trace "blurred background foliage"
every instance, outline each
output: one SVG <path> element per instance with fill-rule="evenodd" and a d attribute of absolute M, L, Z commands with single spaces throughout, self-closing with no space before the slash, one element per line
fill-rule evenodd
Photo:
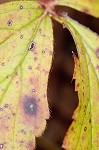
<path fill-rule="evenodd" d="M 53 20 L 54 38 L 54 52 L 52 66 L 50 72 L 48 84 L 48 100 L 50 109 L 50 113 L 51 115 L 50 120 L 47 121 L 47 126 L 45 131 L 41 137 L 37 139 L 37 145 L 36 150 L 62 150 L 61 146 L 65 135 L 68 129 L 72 122 L 72 115 L 77 106 L 78 102 L 78 99 L 77 92 L 75 92 L 75 82 L 72 78 L 73 76 L 74 64 L 72 51 L 77 55 L 76 47 L 74 43 L 73 39 L 70 33 L 67 29 L 62 27 L 63 26 Z M 65 12 L 72 18 L 78 21 L 95 32 L 99 33 L 99 19 L 98 19 L 77 11 L 68 7 L 58 6 L 57 5 L 56 10 L 58 13 Z M 12 0 L 0 0 L 0 3 L 4 3 Z"/>

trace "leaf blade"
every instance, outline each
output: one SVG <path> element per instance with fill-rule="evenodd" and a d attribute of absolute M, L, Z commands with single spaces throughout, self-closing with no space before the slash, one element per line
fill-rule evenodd
<path fill-rule="evenodd" d="M 77 0 L 60 0 L 58 3 L 59 5 L 68 6 L 77 10 L 85 13 L 93 16 L 99 18 L 99 6 L 98 8 L 99 4 L 99 1 L 97 0 L 91 0 L 93 1 L 87 0 L 79 0 L 81 1 Z"/>
<path fill-rule="evenodd" d="M 31 19 L 30 23 L 28 23 L 28 20 L 24 20 L 24 16 L 23 15 L 23 22 L 20 27 L 16 25 L 22 21 L 18 16 L 18 18 L 15 26 L 11 25 L 10 30 L 6 23 L 1 25 L 7 33 L 7 36 L 3 37 L 2 35 L 1 39 L 3 39 L 0 46 L 1 55 L 0 56 L 1 63 L 0 72 L 0 108 L 4 111 L 0 111 L 0 143 L 3 144 L 3 148 L 9 150 L 13 149 L 20 150 L 24 149 L 29 150 L 35 148 L 35 137 L 40 136 L 44 130 L 46 125 L 46 121 L 49 117 L 49 110 L 47 100 L 47 82 L 51 64 L 53 49 L 53 35 L 52 24 L 51 20 L 49 16 L 42 17 L 43 10 L 31 10 L 31 12 L 28 8 Z M 9 21 L 9 16 L 11 17 L 11 14 L 6 17 Z M 16 2 L 12 3 L 9 3 L 14 5 Z M 24 13 L 24 9 L 20 11 Z M 21 2 L 24 8 L 24 3 Z M 20 15 L 19 11 L 17 16 L 22 15 Z M 0 14 L 0 15 L 4 15 L 6 13 Z M 4 38 L 8 36 L 9 39 Z M 19 8 L 17 5 L 14 6 Z M 13 12 L 14 11 L 10 12 L 14 14 Z M 28 4 L 30 3 L 24 2 Z M 5 5 L 7 4 L 2 4 Z"/>
<path fill-rule="evenodd" d="M 74 76 L 76 79 L 76 89 L 78 90 L 79 104 L 73 115 L 74 120 L 71 126 L 68 131 L 63 143 L 63 147 L 66 149 L 73 150 L 86 149 L 90 150 L 91 149 L 98 149 L 99 144 L 98 137 L 99 133 L 98 120 L 99 112 L 98 114 L 99 104 L 98 100 L 99 98 L 99 61 L 98 57 L 99 57 L 97 52 L 99 45 L 99 39 L 98 35 L 87 29 L 83 26 L 79 24 L 79 23 L 68 17 L 60 19 L 63 24 L 69 29 L 74 39 L 75 43 L 77 47 L 79 59 L 75 58 L 75 67 Z"/>

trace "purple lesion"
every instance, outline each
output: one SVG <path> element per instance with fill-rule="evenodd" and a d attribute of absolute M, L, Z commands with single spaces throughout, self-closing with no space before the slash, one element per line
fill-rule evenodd
<path fill-rule="evenodd" d="M 24 108 L 24 111 L 27 115 L 34 116 L 37 114 L 37 103 L 35 98 L 34 97 L 30 97 L 26 96 L 24 102 L 24 106 L 23 104 Z"/>

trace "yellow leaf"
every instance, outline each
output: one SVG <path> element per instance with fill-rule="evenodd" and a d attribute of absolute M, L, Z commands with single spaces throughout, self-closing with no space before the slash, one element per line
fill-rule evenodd
<path fill-rule="evenodd" d="M 85 27 L 81 25 L 77 22 L 67 16 L 68 17 L 60 18 L 59 17 L 59 21 L 65 25 L 70 31 L 74 39 L 77 49 L 78 53 L 78 57 L 79 58 L 75 57 L 75 64 L 74 77 L 76 80 L 75 87 L 76 85 L 76 90 L 78 90 L 79 103 L 77 108 L 75 112 L 74 113 L 73 118 L 74 120 L 68 131 L 64 140 L 63 147 L 68 150 L 84 150 L 82 149 L 89 150 L 97 150 L 99 147 L 99 118 L 98 120 L 99 114 L 99 36 L 95 33 Z"/>
<path fill-rule="evenodd" d="M 46 125 L 46 121 L 49 117 L 49 112 L 47 100 L 47 85 L 49 72 L 51 64 L 53 49 L 53 36 L 52 23 L 50 17 L 46 15 L 45 17 L 43 14 L 43 10 L 39 8 L 39 4 L 34 1 L 30 1 L 26 2 L 20 1 L 22 2 L 12 2 L 0 5 L 0 148 L 3 148 L 5 150 L 30 150 L 35 148 L 35 138 L 41 135 L 44 130 Z"/>
<path fill-rule="evenodd" d="M 59 5 L 68 6 L 75 9 L 85 13 L 91 15 L 95 17 L 99 17 L 99 0 L 58 0 L 58 3 Z"/>

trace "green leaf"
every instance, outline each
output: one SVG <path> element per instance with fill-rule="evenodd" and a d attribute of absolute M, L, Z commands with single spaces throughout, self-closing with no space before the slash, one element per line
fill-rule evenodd
<path fill-rule="evenodd" d="M 86 13 L 95 17 L 99 17 L 99 0 L 59 0 L 58 4 L 61 5 L 65 6 L 69 6 L 70 7 L 80 11 Z"/>
<path fill-rule="evenodd" d="M 98 116 L 99 118 L 99 36 L 90 30 L 85 27 L 81 25 L 77 22 L 71 19 L 67 16 L 66 18 L 60 18 L 61 22 L 69 29 L 74 39 L 78 52 L 78 60 L 77 57 L 74 57 L 75 63 L 74 78 L 76 78 L 75 88 L 78 90 L 79 103 L 77 108 L 73 116 L 74 121 L 68 131 L 66 136 L 64 140 L 63 147 L 68 150 L 84 150 L 82 149 L 89 150 L 97 150 L 99 147 L 99 121 Z"/>
<path fill-rule="evenodd" d="M 39 4 L 34 1 L 30 1 L 26 2 L 21 1 L 19 2 L 12 2 L 0 5 L 0 148 L 3 148 L 5 150 L 13 150 L 11 149 L 20 150 L 29 150 L 34 149 L 35 145 L 35 138 L 41 135 L 44 130 L 46 125 L 46 121 L 49 117 L 49 112 L 47 100 L 47 84 L 49 72 L 51 64 L 53 49 L 53 36 L 52 23 L 50 17 L 45 14 L 43 10 L 39 8 Z"/>

